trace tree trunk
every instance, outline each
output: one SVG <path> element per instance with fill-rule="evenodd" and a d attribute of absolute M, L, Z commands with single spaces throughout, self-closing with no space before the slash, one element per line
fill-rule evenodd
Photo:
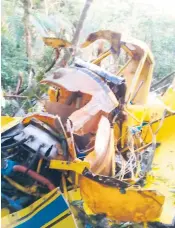
<path fill-rule="evenodd" d="M 75 33 L 73 37 L 72 44 L 75 49 L 76 52 L 76 47 L 78 43 L 79 38 L 81 30 L 82 30 L 83 24 L 86 18 L 87 14 L 88 11 L 90 7 L 92 2 L 94 1 L 92 0 L 86 0 L 86 2 L 83 9 L 81 14 L 80 17 L 79 21 L 77 25 Z M 71 53 L 70 52 L 66 52 L 59 64 L 61 66 L 65 66 L 69 60 L 71 56 Z"/>
<path fill-rule="evenodd" d="M 94 0 L 86 0 L 86 2 L 82 12 L 78 23 L 77 26 L 72 42 L 73 45 L 76 46 L 78 42 L 81 30 L 82 30 L 83 24 L 86 18 L 87 14 L 88 11 L 93 1 Z"/>
<path fill-rule="evenodd" d="M 24 24 L 25 36 L 26 48 L 26 52 L 29 63 L 30 62 L 32 53 L 31 50 L 31 36 L 30 29 L 29 14 L 30 4 L 30 0 L 23 0 L 24 14 L 23 20 Z"/>
<path fill-rule="evenodd" d="M 46 0 L 44 0 L 45 8 L 45 13 L 48 17 L 49 12 L 48 11 L 48 1 Z"/>
<path fill-rule="evenodd" d="M 26 49 L 26 53 L 28 60 L 28 71 L 29 75 L 28 80 L 28 88 L 30 88 L 32 84 L 33 77 L 31 76 L 33 76 L 31 67 L 32 51 L 31 37 L 30 24 L 29 18 L 30 16 L 30 12 L 29 12 L 31 7 L 31 3 L 30 0 L 23 0 L 24 15 L 23 19 L 24 25 L 25 35 Z"/>

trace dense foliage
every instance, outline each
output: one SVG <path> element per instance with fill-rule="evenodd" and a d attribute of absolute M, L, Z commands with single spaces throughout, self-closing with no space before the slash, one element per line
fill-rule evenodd
<path fill-rule="evenodd" d="M 44 46 L 41 36 L 51 36 L 61 37 L 71 41 L 77 25 L 85 0 L 12 0 L 3 0 L 2 5 L 2 33 L 1 37 L 2 41 L 2 89 L 7 92 L 13 91 L 16 87 L 19 72 L 22 72 L 24 78 L 22 87 L 25 88 L 29 82 L 29 71 L 31 67 L 35 70 L 35 79 L 42 77 L 44 72 L 51 63 L 54 56 L 53 50 Z M 119 31 L 125 34 L 145 41 L 151 48 L 155 57 L 156 63 L 154 77 L 158 79 L 164 76 L 174 70 L 175 62 L 175 44 L 174 40 L 175 34 L 175 16 L 165 9 L 160 5 L 150 4 L 151 1 L 133 0 L 110 0 L 106 1 L 98 0 L 93 0 L 83 27 L 79 41 L 83 41 L 89 33 L 102 29 L 110 29 L 115 31 Z M 30 47 L 31 55 L 29 59 L 26 47 L 25 31 L 26 21 L 24 17 L 26 3 L 30 3 L 27 6 L 30 18 L 28 28 L 31 38 Z M 10 114 L 9 110 L 4 112 Z M 172 7 L 169 4 L 169 9 Z M 167 4 L 170 2 L 167 0 Z"/>

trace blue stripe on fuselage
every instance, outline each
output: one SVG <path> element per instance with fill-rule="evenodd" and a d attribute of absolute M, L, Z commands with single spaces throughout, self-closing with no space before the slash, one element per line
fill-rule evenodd
<path fill-rule="evenodd" d="M 60 214 L 62 213 L 69 208 L 62 195 L 61 195 L 52 202 L 45 207 L 31 218 L 28 220 L 17 226 L 15 227 L 18 228 L 39 228 L 46 224 L 50 221 L 52 220 Z"/>

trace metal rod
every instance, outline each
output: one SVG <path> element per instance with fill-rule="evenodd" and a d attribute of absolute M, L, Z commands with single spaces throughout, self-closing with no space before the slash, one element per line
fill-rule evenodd
<path fill-rule="evenodd" d="M 144 82 L 143 80 L 142 80 L 139 85 L 133 96 L 133 99 L 132 97 L 131 102 L 134 100 L 138 92 L 142 86 Z"/>

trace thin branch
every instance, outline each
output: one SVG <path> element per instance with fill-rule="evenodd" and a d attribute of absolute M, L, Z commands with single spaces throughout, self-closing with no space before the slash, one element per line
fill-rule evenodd
<path fill-rule="evenodd" d="M 56 54 L 55 58 L 51 64 L 45 71 L 45 73 L 46 73 L 52 69 L 58 59 L 59 58 L 61 49 L 55 49 L 55 54 Z"/>
<path fill-rule="evenodd" d="M 24 87 L 26 88 L 21 88 L 18 93 L 17 95 L 21 94 L 29 87 Z"/>
<path fill-rule="evenodd" d="M 22 72 L 19 72 L 18 79 L 18 81 L 14 95 L 15 93 L 17 95 L 18 94 L 23 82 L 23 76 Z"/>
<path fill-rule="evenodd" d="M 175 74 L 175 70 L 174 72 L 172 72 L 164 77 L 160 80 L 151 86 L 151 89 L 153 89 L 153 88 L 158 86 L 160 84 L 165 81 L 169 78 L 174 74 Z"/>
<path fill-rule="evenodd" d="M 154 92 L 156 92 L 163 89 L 163 88 L 167 88 L 170 84 L 171 83 L 167 83 L 167 84 L 161 87 L 160 87 L 153 91 Z"/>
<path fill-rule="evenodd" d="M 5 98 L 26 98 L 24 99 L 28 98 L 28 96 L 16 95 L 4 95 Z"/>

